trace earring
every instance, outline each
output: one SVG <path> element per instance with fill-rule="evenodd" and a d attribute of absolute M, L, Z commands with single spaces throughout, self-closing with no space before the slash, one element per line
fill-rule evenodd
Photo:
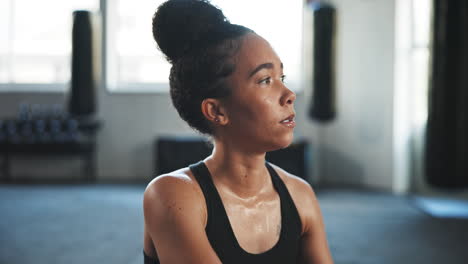
<path fill-rule="evenodd" d="M 219 122 L 221 121 L 217 118 L 216 117 L 215 122 Z"/>

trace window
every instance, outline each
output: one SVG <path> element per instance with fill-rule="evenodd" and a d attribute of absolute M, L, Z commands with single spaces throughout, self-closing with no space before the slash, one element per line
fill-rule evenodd
<path fill-rule="evenodd" d="M 430 68 L 430 50 L 431 18 L 432 0 L 396 0 L 396 32 L 395 75 L 394 108 L 394 127 L 395 171 L 394 188 L 399 192 L 405 192 L 411 187 L 418 187 L 423 181 L 425 129 L 427 120 L 428 108 L 428 95 Z M 417 186 L 409 186 L 413 184 Z"/>
<path fill-rule="evenodd" d="M 170 65 L 158 50 L 155 42 L 152 37 L 151 19 L 158 5 L 165 1 L 157 0 L 140 0 L 136 2 L 129 0 L 108 0 L 106 5 L 107 29 L 106 77 L 109 90 L 116 92 L 130 92 L 167 91 Z M 292 90 L 298 90 L 300 86 L 300 79 L 302 40 L 302 1 L 270 0 L 212 0 L 211 2 L 221 8 L 231 22 L 244 25 L 252 29 L 269 41 L 282 59 L 285 66 L 285 72 L 289 86 Z"/>
<path fill-rule="evenodd" d="M 413 90 L 412 98 L 414 98 L 414 119 L 415 125 L 419 128 L 425 127 L 427 119 L 428 107 L 429 70 L 430 46 L 431 20 L 431 7 L 432 1 L 428 0 L 412 0 L 411 13 L 412 11 L 412 36 L 410 52 L 411 56 L 411 67 L 412 73 L 411 78 Z"/>
<path fill-rule="evenodd" d="M 411 26 L 412 32 L 411 45 L 409 51 L 409 76 L 408 97 L 410 101 L 409 114 L 410 118 L 408 138 L 408 142 L 410 142 L 410 158 L 412 161 L 410 175 L 414 175 L 411 180 L 414 184 L 413 188 L 421 190 L 421 187 L 427 185 L 424 175 L 425 138 L 428 112 L 429 86 L 430 80 L 431 25 L 432 0 L 412 0 L 411 10 L 412 16 Z"/>
<path fill-rule="evenodd" d="M 68 87 L 70 73 L 72 14 L 74 10 L 83 9 L 95 12 L 99 11 L 99 6 L 103 7 L 102 14 L 105 20 L 103 31 L 106 35 L 105 60 L 104 67 L 107 88 L 113 92 L 148 92 L 167 91 L 170 66 L 158 50 L 151 33 L 151 19 L 156 9 L 164 0 L 140 0 L 136 2 L 129 0 L 45 0 L 41 1 L 15 0 L 0 0 L 0 91 L 65 91 Z M 213 0 L 212 3 L 221 7 L 231 22 L 248 26 L 268 40 L 283 60 L 289 87 L 298 91 L 300 84 L 301 55 L 302 47 L 302 1 L 272 0 Z"/>
<path fill-rule="evenodd" d="M 0 0 L 0 91 L 64 91 L 70 78 L 71 31 L 72 25 L 72 11 L 79 9 L 86 9 L 92 11 L 97 11 L 99 6 L 98 0 L 44 0 L 40 1 L 20 0 Z"/>

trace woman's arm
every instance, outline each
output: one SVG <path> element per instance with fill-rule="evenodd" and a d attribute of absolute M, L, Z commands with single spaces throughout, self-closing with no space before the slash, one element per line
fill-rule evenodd
<path fill-rule="evenodd" d="M 145 191 L 143 205 L 144 209 L 145 229 L 151 238 L 156 249 L 157 254 L 161 264 L 171 263 L 206 263 L 208 264 L 221 262 L 212 248 L 205 233 L 206 209 L 204 198 L 198 186 L 187 175 L 166 175 L 158 177 L 150 183 Z"/>
<path fill-rule="evenodd" d="M 302 205 L 303 207 L 300 209 L 303 213 L 303 234 L 301 240 L 301 263 L 308 264 L 333 264 L 333 262 L 326 237 L 325 228 L 319 204 L 311 187 L 309 185 L 305 188 L 303 195 L 306 196 Z"/>

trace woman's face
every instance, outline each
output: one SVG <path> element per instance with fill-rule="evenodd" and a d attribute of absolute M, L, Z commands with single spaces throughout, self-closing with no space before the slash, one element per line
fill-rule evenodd
<path fill-rule="evenodd" d="M 241 48 L 235 58 L 236 70 L 230 77 L 228 81 L 232 89 L 232 95 L 224 101 L 229 121 L 225 127 L 225 132 L 229 134 L 229 138 L 236 140 L 235 144 L 240 144 L 254 151 L 270 151 L 286 147 L 293 141 L 293 130 L 295 126 L 294 117 L 295 113 L 294 108 L 295 94 L 285 86 L 282 62 L 267 41 L 252 32 L 243 37 Z"/>

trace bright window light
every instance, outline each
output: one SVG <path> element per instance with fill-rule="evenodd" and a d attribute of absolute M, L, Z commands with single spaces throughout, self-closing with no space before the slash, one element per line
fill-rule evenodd
<path fill-rule="evenodd" d="M 425 127 L 427 119 L 428 109 L 428 99 L 429 79 L 430 75 L 429 70 L 430 43 L 431 13 L 431 5 L 432 1 L 428 0 L 412 0 L 412 28 L 413 36 L 410 54 L 411 68 L 412 72 L 411 77 L 412 96 L 414 105 L 413 104 L 414 124 L 419 128 Z"/>

